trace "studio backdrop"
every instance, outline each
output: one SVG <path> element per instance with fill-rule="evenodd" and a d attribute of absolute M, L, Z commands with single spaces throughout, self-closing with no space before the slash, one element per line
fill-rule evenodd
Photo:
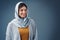
<path fill-rule="evenodd" d="M 0 0 L 0 40 L 5 40 L 6 34 L 6 29 L 9 22 L 14 18 L 15 8 L 16 3 L 22 1 L 26 3 L 28 7 L 28 16 L 34 19 L 34 21 L 35 21 L 38 32 L 38 40 L 60 40 L 60 25 L 59 27 L 60 23 L 59 21 L 60 21 L 59 7 L 60 9 L 59 5 L 60 7 L 60 2 L 57 0 L 58 1 L 48 0 Z"/>

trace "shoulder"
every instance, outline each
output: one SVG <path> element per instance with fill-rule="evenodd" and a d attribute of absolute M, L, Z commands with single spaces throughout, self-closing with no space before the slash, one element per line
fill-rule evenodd
<path fill-rule="evenodd" d="M 35 19 L 30 18 L 30 22 L 32 29 L 33 27 L 33 32 L 37 31 L 36 30 L 36 24 L 34 20 Z"/>
<path fill-rule="evenodd" d="M 35 25 L 35 20 L 31 18 L 29 18 L 31 24 Z"/>
<path fill-rule="evenodd" d="M 8 23 L 7 28 L 11 28 L 12 27 L 14 23 L 12 23 L 16 20 L 14 19 L 12 20 Z"/>
<path fill-rule="evenodd" d="M 33 28 L 36 29 L 36 24 L 34 20 L 35 19 L 30 18 L 30 23 Z"/>

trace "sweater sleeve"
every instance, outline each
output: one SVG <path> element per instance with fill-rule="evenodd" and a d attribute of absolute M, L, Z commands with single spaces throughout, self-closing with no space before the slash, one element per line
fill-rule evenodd
<path fill-rule="evenodd" d="M 9 23 L 7 27 L 6 34 L 6 40 L 12 40 L 11 35 L 12 37 L 12 27 L 11 29 L 12 25 Z"/>
<path fill-rule="evenodd" d="M 36 28 L 36 30 L 34 40 L 38 40 L 38 33 Z"/>
<path fill-rule="evenodd" d="M 36 23 L 34 21 L 34 40 L 38 40 L 38 33 Z"/>
<path fill-rule="evenodd" d="M 32 18 L 31 20 L 32 22 L 31 23 L 33 26 L 33 40 L 38 40 L 38 33 L 36 24 L 34 20 Z"/>

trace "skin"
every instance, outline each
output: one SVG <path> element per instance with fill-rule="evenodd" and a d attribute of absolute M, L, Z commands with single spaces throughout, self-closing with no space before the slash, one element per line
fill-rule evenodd
<path fill-rule="evenodd" d="M 19 9 L 19 14 L 18 14 L 21 18 L 25 18 L 27 15 L 27 8 L 24 6 Z"/>

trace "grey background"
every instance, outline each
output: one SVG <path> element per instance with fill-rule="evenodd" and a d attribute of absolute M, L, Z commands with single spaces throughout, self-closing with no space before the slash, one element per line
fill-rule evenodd
<path fill-rule="evenodd" d="M 41 40 L 60 40 L 60 1 L 56 0 L 21 0 L 23 1 L 26 3 L 28 7 L 28 11 L 29 17 L 33 18 L 35 20 L 37 29 L 38 29 L 38 39 Z M 14 11 L 16 3 L 20 1 L 20 0 L 0 0 L 0 40 L 5 40 L 5 38 L 6 34 L 5 36 L 7 25 L 14 17 L 14 13 L 15 9 Z"/>

